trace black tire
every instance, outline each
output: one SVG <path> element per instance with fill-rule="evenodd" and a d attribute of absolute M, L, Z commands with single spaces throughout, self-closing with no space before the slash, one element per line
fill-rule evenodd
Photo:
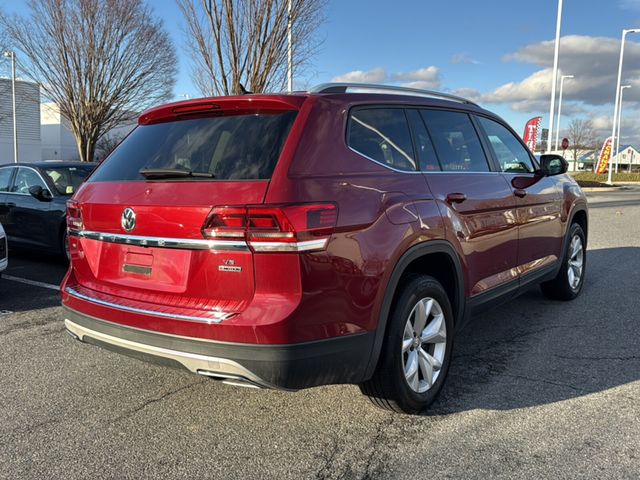
<path fill-rule="evenodd" d="M 584 232 L 579 224 L 573 223 L 570 227 L 569 233 L 564 252 L 560 269 L 556 277 L 552 281 L 545 282 L 540 285 L 543 294 L 550 299 L 566 301 L 575 299 L 580 293 L 583 287 L 587 263 L 586 240 Z M 582 246 L 582 267 L 580 272 L 579 281 L 576 286 L 572 286 L 570 278 L 569 268 L 569 264 L 572 246 L 572 242 L 575 237 L 579 238 Z"/>
<path fill-rule="evenodd" d="M 453 345 L 454 328 L 452 308 L 446 292 L 437 280 L 429 276 L 411 276 L 404 282 L 388 319 L 385 339 L 376 370 L 372 378 L 360 385 L 361 391 L 378 407 L 396 412 L 412 414 L 422 413 L 434 401 L 443 385 L 448 371 Z M 409 381 L 405 376 L 404 364 L 408 353 L 403 350 L 403 338 L 406 324 L 418 302 L 426 298 L 435 299 L 444 318 L 446 330 L 446 341 L 442 342 L 444 346 L 444 359 L 433 384 L 423 393 L 419 393 L 409 386 Z"/>
<path fill-rule="evenodd" d="M 66 262 L 70 262 L 70 258 L 68 240 L 68 236 L 67 232 L 66 225 L 64 225 L 62 230 L 61 237 L 61 255 L 62 257 Z"/>

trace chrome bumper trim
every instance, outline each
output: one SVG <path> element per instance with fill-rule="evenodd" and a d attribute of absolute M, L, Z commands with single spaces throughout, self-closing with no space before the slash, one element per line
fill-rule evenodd
<path fill-rule="evenodd" d="M 85 230 L 79 231 L 69 230 L 69 236 L 94 240 L 111 243 L 147 247 L 169 248 L 173 249 L 196 250 L 237 251 L 249 251 L 248 245 L 243 241 L 221 240 L 191 239 L 140 236 L 132 235 L 105 233 Z"/>
<path fill-rule="evenodd" d="M 105 334 L 79 325 L 65 318 L 65 326 L 71 335 L 83 342 L 86 336 L 117 347 L 150 355 L 174 360 L 178 362 L 190 371 L 202 375 L 226 380 L 235 384 L 234 380 L 246 379 L 256 386 L 268 388 L 272 387 L 243 366 L 232 360 L 170 349 L 139 343 Z"/>
<path fill-rule="evenodd" d="M 128 312 L 178 320 L 188 321 L 209 324 L 217 324 L 235 315 L 234 313 L 215 311 L 211 312 L 212 317 L 210 318 L 192 316 L 175 314 L 126 306 L 94 298 L 83 294 L 70 287 L 66 287 L 65 292 L 72 296 L 95 304 Z"/>

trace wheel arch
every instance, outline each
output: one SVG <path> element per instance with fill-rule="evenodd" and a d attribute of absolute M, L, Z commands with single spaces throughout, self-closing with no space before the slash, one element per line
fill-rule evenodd
<path fill-rule="evenodd" d="M 584 233 L 586 239 L 588 239 L 588 213 L 586 205 L 582 204 L 577 204 L 571 213 L 569 222 L 568 223 L 568 229 L 572 223 L 578 223 L 582 229 Z"/>
<path fill-rule="evenodd" d="M 392 308 L 405 279 L 412 274 L 423 274 L 432 276 L 440 282 L 449 297 L 454 314 L 454 325 L 460 325 L 464 316 L 465 299 L 464 290 L 464 277 L 461 263 L 453 247 L 448 241 L 434 240 L 415 245 L 406 251 L 397 262 L 386 286 L 380 310 L 373 347 L 366 371 L 366 378 L 370 378 L 375 370 L 385 338 L 387 329 L 387 321 Z"/>

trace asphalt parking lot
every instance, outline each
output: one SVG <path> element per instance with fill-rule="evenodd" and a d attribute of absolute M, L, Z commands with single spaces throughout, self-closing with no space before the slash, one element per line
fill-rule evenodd
<path fill-rule="evenodd" d="M 0 286 L 0 478 L 23 479 L 62 478 L 264 478 L 291 479 L 448 478 L 639 478 L 640 466 L 640 187 L 617 192 L 590 194 L 590 230 L 587 278 L 582 296 L 571 304 L 548 301 L 535 289 L 520 298 L 479 317 L 459 336 L 448 383 L 428 416 L 414 417 L 387 413 L 373 408 L 355 386 L 332 386 L 291 393 L 230 387 L 176 370 L 151 365 L 76 342 L 64 332 L 57 291 L 40 284 L 17 282 L 16 278 L 57 285 L 63 277 L 66 267 L 54 258 L 14 253 Z"/>

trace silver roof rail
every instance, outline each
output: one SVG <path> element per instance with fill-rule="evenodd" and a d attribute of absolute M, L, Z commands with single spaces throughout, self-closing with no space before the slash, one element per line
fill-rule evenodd
<path fill-rule="evenodd" d="M 308 93 L 368 93 L 391 94 L 419 96 L 434 98 L 439 98 L 477 106 L 477 104 L 468 99 L 455 95 L 429 90 L 406 87 L 375 84 L 349 83 L 325 83 L 316 86 L 310 89 Z"/>

